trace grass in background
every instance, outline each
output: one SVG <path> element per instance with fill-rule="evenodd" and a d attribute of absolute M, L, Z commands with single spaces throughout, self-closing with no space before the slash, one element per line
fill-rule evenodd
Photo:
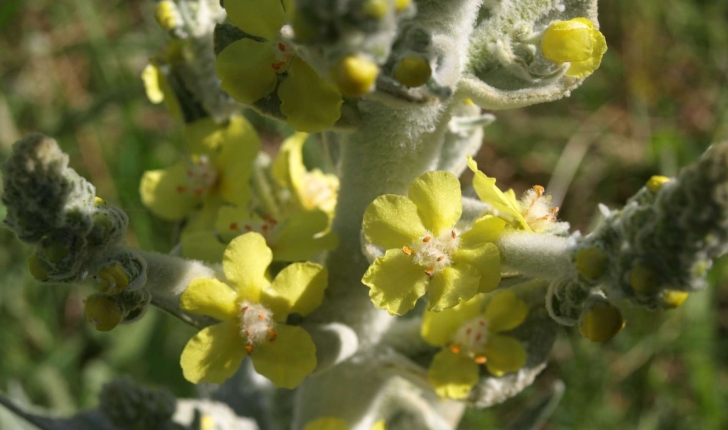
<path fill-rule="evenodd" d="M 600 24 L 610 46 L 601 68 L 567 100 L 498 114 L 498 121 L 486 130 L 486 141 L 478 164 L 501 184 L 522 191 L 537 183 L 545 186 L 562 205 L 561 217 L 584 232 L 593 221 L 597 202 L 618 207 L 654 173 L 674 175 L 680 167 L 694 160 L 711 142 L 728 139 L 728 29 L 725 25 L 728 5 L 724 0 L 614 0 L 601 2 Z M 181 147 L 180 129 L 163 111 L 146 102 L 138 75 L 148 59 L 163 43 L 164 37 L 150 16 L 150 1 L 50 0 L 5 0 L 0 5 L 0 161 L 8 155 L 12 143 L 25 133 L 36 129 L 54 137 L 71 156 L 71 165 L 95 184 L 100 195 L 130 213 L 129 242 L 149 250 L 169 251 L 175 227 L 152 217 L 141 204 L 137 190 L 142 171 L 171 164 Z M 728 262 L 713 271 L 714 289 L 691 296 L 682 309 L 664 314 L 628 310 L 628 327 L 614 340 L 601 346 L 582 339 L 574 330 L 564 330 L 554 349 L 552 364 L 527 392 L 497 408 L 468 412 L 461 429 L 506 428 L 521 412 L 549 392 L 555 381 L 564 381 L 567 391 L 546 427 L 552 429 L 719 429 L 728 427 L 728 414 L 723 407 L 728 399 Z M 176 364 L 191 330 L 153 308 L 140 323 L 116 328 L 111 334 L 98 334 L 84 321 L 81 301 L 89 287 L 38 285 L 25 270 L 30 249 L 18 243 L 7 229 L 0 230 L 0 390 L 65 414 L 94 404 L 99 385 L 118 375 L 129 374 L 139 381 L 167 386 L 178 395 L 192 395 L 193 386 L 184 381 Z"/>

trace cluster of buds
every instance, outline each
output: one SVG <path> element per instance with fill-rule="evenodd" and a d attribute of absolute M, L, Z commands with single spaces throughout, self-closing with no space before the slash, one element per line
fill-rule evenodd
<path fill-rule="evenodd" d="M 127 215 L 120 209 L 95 196 L 95 187 L 68 167 L 68 155 L 62 152 L 54 140 L 39 134 L 32 134 L 14 144 L 12 156 L 3 165 L 4 192 L 2 200 L 8 211 L 5 224 L 14 231 L 21 241 L 35 245 L 35 251 L 29 259 L 29 271 L 38 281 L 52 283 L 79 282 L 91 276 L 97 281 L 99 292 L 86 300 L 86 314 L 99 330 L 109 330 L 123 320 L 133 320 L 140 316 L 150 299 L 149 293 L 141 290 L 146 282 L 146 263 L 138 254 L 122 245 L 128 222 Z"/>

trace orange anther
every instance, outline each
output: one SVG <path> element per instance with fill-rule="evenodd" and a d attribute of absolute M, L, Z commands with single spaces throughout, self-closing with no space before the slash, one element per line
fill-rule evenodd
<path fill-rule="evenodd" d="M 539 185 L 535 185 L 533 188 L 536 192 L 538 197 L 542 197 L 543 196 L 545 192 L 545 188 L 544 187 Z"/>
<path fill-rule="evenodd" d="M 442 261 L 445 257 L 446 256 L 439 256 L 437 259 L 438 262 Z"/>
<path fill-rule="evenodd" d="M 282 43 L 278 43 L 278 45 L 277 46 L 279 50 L 283 52 L 284 50 L 285 52 L 285 45 Z"/>
<path fill-rule="evenodd" d="M 251 336 L 252 334 L 253 333 L 249 330 L 246 330 L 246 334 L 247 336 Z"/>
<path fill-rule="evenodd" d="M 423 238 L 423 242 L 426 243 L 430 242 L 432 238 L 430 237 L 432 236 L 427 236 Z"/>
<path fill-rule="evenodd" d="M 455 231 L 453 231 L 455 230 L 451 231 L 451 236 L 454 240 L 457 236 L 457 235 Z"/>
<path fill-rule="evenodd" d="M 239 227 L 237 223 L 234 222 L 230 224 L 230 230 L 234 230 L 235 231 L 239 230 Z"/>
<path fill-rule="evenodd" d="M 246 352 L 249 354 L 253 352 L 253 345 L 251 344 L 247 344 L 245 347 Z"/>
<path fill-rule="evenodd" d="M 468 328 L 466 331 L 466 334 L 469 335 L 472 333 L 472 328 Z"/>
<path fill-rule="evenodd" d="M 265 224 L 263 225 L 261 226 L 263 227 L 261 227 L 263 231 L 267 231 L 269 229 L 269 225 Z"/>
<path fill-rule="evenodd" d="M 250 232 L 251 230 L 252 232 L 252 227 L 249 225 L 245 225 L 244 227 L 246 231 Z"/>
<path fill-rule="evenodd" d="M 194 194 L 198 197 L 201 197 L 203 190 L 200 188 L 198 188 L 193 190 Z"/>
<path fill-rule="evenodd" d="M 403 246 L 402 251 L 407 255 L 413 255 L 414 253 L 415 252 L 408 247 L 407 246 Z"/>
<path fill-rule="evenodd" d="M 248 306 L 244 306 L 241 308 L 241 312 L 246 312 L 248 308 Z"/>
<path fill-rule="evenodd" d="M 264 320 L 266 319 L 266 316 L 263 314 L 258 314 L 259 319 Z"/>
<path fill-rule="evenodd" d="M 434 268 L 432 267 L 425 271 L 426 274 L 430 277 L 434 276 Z"/>
<path fill-rule="evenodd" d="M 476 364 L 484 364 L 487 362 L 487 358 L 484 356 L 476 356 L 474 360 Z"/>
<path fill-rule="evenodd" d="M 186 191 L 186 187 L 180 185 L 176 187 L 176 191 L 179 193 L 184 193 Z"/>
<path fill-rule="evenodd" d="M 269 341 L 273 342 L 274 341 L 277 339 L 277 334 L 272 328 L 268 330 L 269 336 Z"/>
<path fill-rule="evenodd" d="M 476 337 L 475 339 L 476 341 L 480 341 L 482 338 L 482 333 L 479 333 Z"/>
<path fill-rule="evenodd" d="M 461 351 L 459 347 L 453 344 L 454 345 L 450 345 L 449 348 L 451 351 L 452 352 L 456 354 L 459 354 Z"/>

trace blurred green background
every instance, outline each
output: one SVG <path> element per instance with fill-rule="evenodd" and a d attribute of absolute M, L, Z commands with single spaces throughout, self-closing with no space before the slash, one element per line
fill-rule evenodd
<path fill-rule="evenodd" d="M 593 220 L 598 202 L 614 207 L 621 204 L 653 174 L 674 175 L 680 167 L 696 159 L 709 143 L 728 139 L 728 3 L 724 0 L 613 0 L 600 2 L 600 24 L 610 46 L 600 69 L 569 98 L 554 103 L 497 114 L 498 121 L 486 130 L 486 142 L 478 158 L 482 169 L 519 193 L 537 183 L 545 186 L 562 205 L 561 217 L 584 232 Z M 171 164 L 181 146 L 180 129 L 164 110 L 146 102 L 139 74 L 149 58 L 163 45 L 164 35 L 153 20 L 148 0 L 3 0 L 0 11 L 0 161 L 8 155 L 12 143 L 26 132 L 39 131 L 55 137 L 71 157 L 71 165 L 95 184 L 99 195 L 128 211 L 131 221 L 128 242 L 143 248 L 166 252 L 173 246 L 174 227 L 153 217 L 142 207 L 137 190 L 142 171 Z M 719 263 L 712 272 L 713 288 L 690 297 L 682 309 L 662 314 L 627 309 L 628 327 L 608 344 L 591 344 L 572 329 L 560 333 L 550 365 L 532 388 L 492 410 L 467 412 L 462 430 L 504 428 L 560 380 L 567 384 L 564 397 L 545 427 L 551 429 L 728 429 L 728 263 Z M 0 389 L 14 398 L 64 413 L 93 406 L 100 385 L 124 373 L 147 383 L 167 386 L 180 396 L 193 395 L 193 387 L 183 380 L 177 364 L 182 347 L 194 331 L 153 308 L 140 323 L 119 327 L 109 334 L 97 334 L 83 319 L 82 301 L 89 287 L 39 285 L 25 270 L 30 249 L 18 243 L 7 229 L 0 229 Z"/>

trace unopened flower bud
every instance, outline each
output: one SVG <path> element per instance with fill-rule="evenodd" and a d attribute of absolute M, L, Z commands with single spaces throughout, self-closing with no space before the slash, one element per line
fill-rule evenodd
<path fill-rule="evenodd" d="M 120 305 L 112 299 L 102 294 L 94 294 L 86 299 L 84 305 L 84 309 L 87 321 L 94 325 L 96 330 L 105 332 L 111 330 L 119 324 L 123 318 L 123 311 Z"/>
<path fill-rule="evenodd" d="M 583 78 L 591 74 L 599 67 L 603 55 L 608 49 L 603 35 L 596 29 L 591 21 L 585 18 L 575 18 L 568 21 L 557 21 L 549 25 L 542 38 L 542 50 L 544 57 L 557 64 L 572 63 L 565 75 L 579 78 Z"/>
<path fill-rule="evenodd" d="M 160 27 L 166 30 L 171 30 L 180 25 L 181 23 L 181 18 L 174 2 L 167 0 L 161 0 L 158 4 L 154 14 L 156 20 Z"/>
<path fill-rule="evenodd" d="M 660 283 L 659 276 L 652 270 L 640 264 L 636 264 L 632 269 L 630 276 L 630 284 L 636 292 L 647 295 L 655 293 L 659 287 Z"/>
<path fill-rule="evenodd" d="M 395 0 L 395 7 L 396 11 L 400 12 L 403 11 L 408 8 L 411 4 L 411 0 Z"/>
<path fill-rule="evenodd" d="M 364 57 L 351 55 L 343 58 L 330 70 L 330 76 L 332 80 L 338 87 L 342 94 L 350 96 L 360 96 L 369 92 L 373 87 L 379 72 L 379 69 L 377 65 Z"/>
<path fill-rule="evenodd" d="M 418 87 L 424 85 L 432 77 L 432 70 L 428 61 L 424 58 L 420 56 L 408 56 L 401 59 L 394 69 L 394 78 L 403 85 L 410 87 Z"/>
<path fill-rule="evenodd" d="M 364 3 L 363 8 L 363 12 L 368 16 L 375 19 L 380 20 L 385 17 L 389 9 L 387 0 L 369 0 Z"/>
<path fill-rule="evenodd" d="M 621 311 L 615 306 L 605 300 L 595 302 L 582 313 L 580 324 L 580 331 L 583 336 L 595 342 L 603 342 L 612 338 L 621 331 L 625 324 Z"/>
<path fill-rule="evenodd" d="M 665 176 L 652 176 L 645 185 L 652 193 L 657 193 L 662 186 L 666 183 L 670 181 L 670 178 Z"/>
<path fill-rule="evenodd" d="M 48 280 L 48 269 L 42 261 L 38 259 L 35 253 L 29 258 L 28 264 L 31 275 L 37 280 L 43 282 Z"/>
<path fill-rule="evenodd" d="M 97 278 L 99 290 L 104 294 L 111 295 L 117 294 L 125 290 L 128 286 L 130 281 L 122 266 L 118 264 L 113 265 L 99 271 L 96 278 Z"/>
<path fill-rule="evenodd" d="M 672 309 L 680 307 L 687 299 L 689 295 L 689 293 L 683 291 L 671 290 L 666 290 L 663 297 L 662 302 L 663 307 L 668 309 Z"/>
<path fill-rule="evenodd" d="M 608 269 L 609 259 L 606 253 L 597 247 L 590 247 L 579 250 L 576 254 L 576 265 L 577 269 L 581 275 L 590 280 L 595 280 L 601 277 Z"/>

